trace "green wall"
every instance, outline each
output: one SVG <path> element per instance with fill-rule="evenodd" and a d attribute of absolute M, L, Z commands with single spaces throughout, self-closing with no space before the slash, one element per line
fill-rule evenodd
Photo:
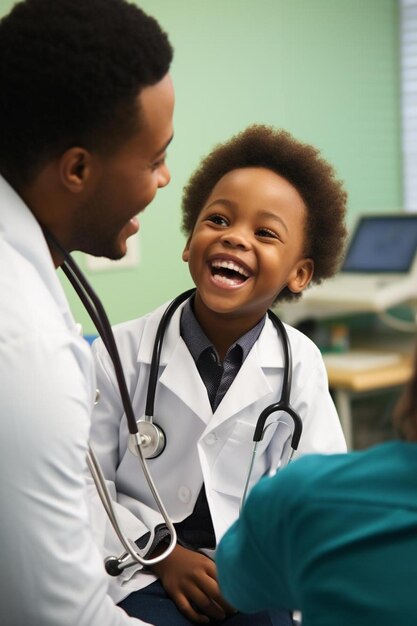
<path fill-rule="evenodd" d="M 183 185 L 201 158 L 216 144 L 253 122 L 266 123 L 285 128 L 300 139 L 315 144 L 335 166 L 349 193 L 349 225 L 358 213 L 399 210 L 402 203 L 400 129 L 398 8 L 396 0 L 141 0 L 137 3 L 157 18 L 168 33 L 175 49 L 172 73 L 176 89 L 175 138 L 167 156 L 173 180 L 141 217 L 141 262 L 138 268 L 113 270 L 87 274 L 107 308 L 112 323 L 141 315 L 191 285 L 186 266 L 180 261 L 184 239 L 180 231 L 180 202 Z M 74 314 L 87 333 L 95 331 L 71 291 L 67 290 Z M 6 13 L 14 3 L 9 0 L 0 0 L 0 14 Z M 83 267 L 86 259 L 77 255 Z"/>

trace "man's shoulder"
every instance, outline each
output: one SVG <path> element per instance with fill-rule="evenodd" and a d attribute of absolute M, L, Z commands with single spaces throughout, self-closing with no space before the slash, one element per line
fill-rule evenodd
<path fill-rule="evenodd" d="M 41 275 L 35 263 L 31 263 L 30 259 L 26 258 L 5 241 L 0 238 L 0 263 L 1 267 L 0 280 L 0 286 L 2 306 L 2 315 L 0 327 L 0 336 L 5 340 L 10 340 L 14 337 L 24 337 L 31 334 L 50 334 L 58 328 L 64 329 L 65 325 L 61 311 L 49 288 L 50 286 L 45 277 Z M 51 275 L 55 280 L 55 274 Z"/>

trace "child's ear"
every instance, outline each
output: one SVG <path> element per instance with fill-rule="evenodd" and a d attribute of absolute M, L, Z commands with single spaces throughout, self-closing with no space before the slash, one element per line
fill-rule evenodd
<path fill-rule="evenodd" d="M 312 259 L 306 258 L 300 260 L 293 269 L 290 275 L 289 279 L 287 283 L 287 287 L 294 293 L 299 293 L 305 289 L 308 285 L 313 277 L 314 269 L 314 263 Z"/>
<path fill-rule="evenodd" d="M 186 244 L 182 253 L 182 259 L 184 262 L 188 262 L 189 256 L 189 247 L 190 239 L 188 239 Z"/>

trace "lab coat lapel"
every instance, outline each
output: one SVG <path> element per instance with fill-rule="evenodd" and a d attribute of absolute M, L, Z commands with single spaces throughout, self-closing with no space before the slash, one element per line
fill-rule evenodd
<path fill-rule="evenodd" d="M 205 386 L 199 374 L 194 361 L 180 334 L 180 318 L 183 305 L 181 306 L 176 310 L 166 331 L 161 354 L 160 365 L 165 367 L 159 379 L 159 383 L 165 386 L 182 402 L 187 406 L 206 424 L 212 416 L 212 411 Z M 165 304 L 150 315 L 147 321 L 138 355 L 138 361 L 150 364 L 151 362 L 154 340 L 160 319 L 168 304 Z"/>
<path fill-rule="evenodd" d="M 160 384 L 164 385 L 186 405 L 206 424 L 212 416 L 212 412 L 206 388 L 200 376 L 194 361 L 182 338 L 180 337 L 159 380 Z"/>
<path fill-rule="evenodd" d="M 260 401 L 274 391 L 266 371 L 276 373 L 277 369 L 283 367 L 284 360 L 281 345 L 276 332 L 271 322 L 268 318 L 258 340 L 248 355 L 231 386 L 216 411 L 208 427 L 211 429 L 240 412 L 254 403 Z"/>

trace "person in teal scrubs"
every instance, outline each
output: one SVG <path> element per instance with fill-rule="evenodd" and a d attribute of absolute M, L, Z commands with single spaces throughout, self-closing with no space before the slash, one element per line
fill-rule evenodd
<path fill-rule="evenodd" d="M 379 626 L 386 625 L 417 626 L 417 357 L 416 353 L 413 377 L 396 408 L 395 421 L 403 438 L 345 455 L 310 455 L 294 462 L 270 478 L 264 478 L 251 491 L 238 521 L 227 531 L 219 545 L 216 558 L 220 586 L 225 598 L 238 609 L 249 612 L 278 607 L 302 611 L 302 626 Z"/>

